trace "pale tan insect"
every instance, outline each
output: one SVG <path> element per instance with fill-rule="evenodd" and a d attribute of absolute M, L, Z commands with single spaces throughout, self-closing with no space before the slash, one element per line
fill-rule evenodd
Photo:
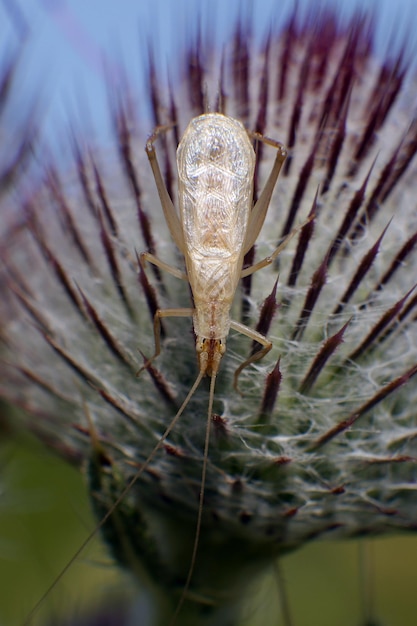
<path fill-rule="evenodd" d="M 230 318 L 230 311 L 239 280 L 272 263 L 288 242 L 304 224 L 294 229 L 270 256 L 242 270 L 244 256 L 255 242 L 263 225 L 274 188 L 286 156 L 286 149 L 281 143 L 268 139 L 257 133 L 251 133 L 251 137 L 277 148 L 275 161 L 265 186 L 256 204 L 252 208 L 253 182 L 256 156 L 247 132 L 240 121 L 219 113 L 206 113 L 191 120 L 178 147 L 177 157 L 180 216 L 176 212 L 161 174 L 154 147 L 157 136 L 167 128 L 157 128 L 146 144 L 146 149 L 169 230 L 174 241 L 185 257 L 186 273 L 174 268 L 147 252 L 141 253 L 140 264 L 152 263 L 176 277 L 189 281 L 194 301 L 194 308 L 171 308 L 157 311 L 154 318 L 155 353 L 139 371 L 138 376 L 161 352 L 160 327 L 162 318 L 192 316 L 196 337 L 196 349 L 199 361 L 199 373 L 180 408 L 144 463 L 94 530 L 86 539 L 33 609 L 25 622 L 29 624 L 31 617 L 51 590 L 56 585 L 92 538 L 106 522 L 150 463 L 172 430 L 205 375 L 211 377 L 199 504 L 194 544 L 187 579 L 171 623 L 175 622 L 190 585 L 195 563 L 200 533 L 206 477 L 210 427 L 216 379 L 221 359 L 226 349 L 226 339 L 231 328 L 262 344 L 262 349 L 250 356 L 235 370 L 234 383 L 236 390 L 239 375 L 244 368 L 265 356 L 273 345 L 268 339 L 256 331 Z"/>
<path fill-rule="evenodd" d="M 184 256 L 186 267 L 185 274 L 146 252 L 141 255 L 142 266 L 147 261 L 190 283 L 194 304 L 193 308 L 171 308 L 157 311 L 154 318 L 155 353 L 138 372 L 145 370 L 161 351 L 160 334 L 161 318 L 192 316 L 196 340 L 196 350 L 199 362 L 199 373 L 182 405 L 146 462 L 145 467 L 173 428 L 205 375 L 211 376 L 199 505 L 194 545 L 187 579 L 171 624 L 175 622 L 190 585 L 196 558 L 201 525 L 207 466 L 210 426 L 216 379 L 222 357 L 226 350 L 226 340 L 231 328 L 262 344 L 263 348 L 250 356 L 235 370 L 234 385 L 236 389 L 240 372 L 250 364 L 264 357 L 273 345 L 267 338 L 256 331 L 230 318 L 230 311 L 239 280 L 272 263 L 299 228 L 294 229 L 271 255 L 250 267 L 242 269 L 244 256 L 255 243 L 264 222 L 274 187 L 286 156 L 286 148 L 281 144 L 253 132 L 252 137 L 274 146 L 278 150 L 273 167 L 259 199 L 252 209 L 253 183 L 256 157 L 248 133 L 239 121 L 219 113 L 206 113 L 191 120 L 177 149 L 178 189 L 180 217 L 176 212 L 162 177 L 153 145 L 162 129 L 157 129 L 148 141 L 146 147 L 167 224 L 174 241 Z"/>
<path fill-rule="evenodd" d="M 199 357 L 200 373 L 195 386 L 206 373 L 215 379 L 225 348 L 230 327 L 260 343 L 264 348 L 251 356 L 236 370 L 234 382 L 236 388 L 239 374 L 249 364 L 262 358 L 271 348 L 272 343 L 259 333 L 230 318 L 230 310 L 239 280 L 272 262 L 280 252 L 287 239 L 270 257 L 242 271 L 243 257 L 255 242 L 265 219 L 271 195 L 286 155 L 284 146 L 258 135 L 254 136 L 274 145 L 278 150 L 273 170 L 258 201 L 252 210 L 253 180 L 256 157 L 247 132 L 239 121 L 219 113 L 207 113 L 191 120 L 178 147 L 177 156 L 180 218 L 176 212 L 163 181 L 153 145 L 159 131 L 148 140 L 146 148 L 157 186 L 163 210 L 172 237 L 185 258 L 186 275 L 164 263 L 151 254 L 142 252 L 141 263 L 148 261 L 178 277 L 189 281 L 194 299 L 194 308 L 182 308 L 157 310 L 154 321 L 155 353 L 141 371 L 160 354 L 160 319 L 164 317 L 192 316 L 196 337 L 196 350 Z"/>

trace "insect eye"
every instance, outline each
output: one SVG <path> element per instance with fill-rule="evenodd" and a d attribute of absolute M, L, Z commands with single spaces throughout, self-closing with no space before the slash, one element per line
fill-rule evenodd
<path fill-rule="evenodd" d="M 203 351 L 204 347 L 205 339 L 197 339 L 196 344 L 196 351 L 197 353 L 201 353 Z"/>

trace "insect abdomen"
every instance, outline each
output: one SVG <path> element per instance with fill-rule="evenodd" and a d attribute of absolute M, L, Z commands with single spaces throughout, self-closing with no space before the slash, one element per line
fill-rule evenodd
<path fill-rule="evenodd" d="M 207 300 L 221 296 L 227 300 L 233 296 L 239 278 L 243 255 L 243 247 L 252 201 L 252 185 L 255 160 L 255 154 L 243 125 L 238 121 L 218 113 L 210 113 L 192 119 L 177 150 L 177 160 L 179 176 L 179 198 L 185 245 L 187 250 L 186 263 L 191 285 L 200 285 L 207 295 Z"/>

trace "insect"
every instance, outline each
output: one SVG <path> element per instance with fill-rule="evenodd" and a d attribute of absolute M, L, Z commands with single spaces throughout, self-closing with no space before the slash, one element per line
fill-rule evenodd
<path fill-rule="evenodd" d="M 258 332 L 230 318 L 230 311 L 239 280 L 270 264 L 280 252 L 287 240 L 268 258 L 246 269 L 242 269 L 244 256 L 255 242 L 265 219 L 273 189 L 286 156 L 286 151 L 283 145 L 256 134 L 254 136 L 275 146 L 278 150 L 273 169 L 258 201 L 252 210 L 253 179 L 256 157 L 247 132 L 239 121 L 219 113 L 206 113 L 191 120 L 178 147 L 177 158 L 180 217 L 178 217 L 163 180 L 153 145 L 160 131 L 156 130 L 147 143 L 146 150 L 153 172 L 164 213 L 172 238 L 184 256 L 186 267 L 185 274 L 161 261 L 152 254 L 145 252 L 141 254 L 141 265 L 149 262 L 190 283 L 195 307 L 157 310 L 154 320 L 155 353 L 137 373 L 144 370 L 160 353 L 160 320 L 165 317 L 177 317 L 192 316 L 200 371 L 193 388 L 197 386 L 205 373 L 215 380 L 222 357 L 226 349 L 226 339 L 231 328 L 260 343 L 264 347 L 247 359 L 235 372 L 234 381 L 235 389 L 241 371 L 251 363 L 262 358 L 272 347 L 271 342 Z"/>
<path fill-rule="evenodd" d="M 216 380 L 230 328 L 259 343 L 262 347 L 243 362 L 236 370 L 234 376 L 234 387 L 238 390 L 238 377 L 244 368 L 265 356 L 273 345 L 264 335 L 230 318 L 231 308 L 239 280 L 272 263 L 300 227 L 293 230 L 270 256 L 243 270 L 244 256 L 254 244 L 263 225 L 274 188 L 287 153 L 284 146 L 257 133 L 251 134 L 252 138 L 271 145 L 277 149 L 275 161 L 264 188 L 256 203 L 252 208 L 253 184 L 256 157 L 248 132 L 238 120 L 219 113 L 206 113 L 191 120 L 177 149 L 179 217 L 162 178 L 154 146 L 157 137 L 165 128 L 157 128 L 146 144 L 146 150 L 154 177 L 167 224 L 173 240 L 184 256 L 186 269 L 185 273 L 168 265 L 148 252 L 141 253 L 140 261 L 143 267 L 149 262 L 179 278 L 189 282 L 193 299 L 194 308 L 170 308 L 156 311 L 154 318 L 155 353 L 136 374 L 144 371 L 161 352 L 161 319 L 169 317 L 192 317 L 195 335 L 199 372 L 183 403 L 148 459 L 146 465 L 174 427 L 205 375 L 210 376 L 210 385 L 199 503 L 194 544 L 187 578 L 172 621 L 174 623 L 184 601 L 190 585 L 196 559 L 201 526 L 206 477 L 210 428 Z"/>
<path fill-rule="evenodd" d="M 187 578 L 171 623 L 175 622 L 189 589 L 196 560 L 201 527 L 209 445 L 210 428 L 216 380 L 230 328 L 259 343 L 262 347 L 243 362 L 236 370 L 234 376 L 234 387 L 238 390 L 238 377 L 244 368 L 263 357 L 270 351 L 272 344 L 264 335 L 230 318 L 230 311 L 239 280 L 272 263 L 289 241 L 305 224 L 295 227 L 271 255 L 249 267 L 243 268 L 244 256 L 254 244 L 263 225 L 274 188 L 287 153 L 283 145 L 258 133 L 249 134 L 238 120 L 220 113 L 206 113 L 191 120 L 177 149 L 178 189 L 180 214 L 178 215 L 168 192 L 159 167 L 154 144 L 158 137 L 168 127 L 158 127 L 147 141 L 146 149 L 164 214 L 172 239 L 184 256 L 186 272 L 172 267 L 147 251 L 139 255 L 142 267 L 150 263 L 178 278 L 188 281 L 192 292 L 194 306 L 190 308 L 172 308 L 157 310 L 154 319 L 155 352 L 137 373 L 141 374 L 161 352 L 161 319 L 171 317 L 192 317 L 196 338 L 199 372 L 184 401 L 146 460 L 99 523 L 82 544 L 29 614 L 25 624 L 29 624 L 32 616 L 44 599 L 110 517 L 148 466 L 178 421 L 204 376 L 210 376 L 210 385 L 198 511 L 194 543 Z M 261 141 L 276 148 L 277 152 L 271 171 L 257 202 L 252 208 L 253 186 L 256 156 L 250 138 Z"/>

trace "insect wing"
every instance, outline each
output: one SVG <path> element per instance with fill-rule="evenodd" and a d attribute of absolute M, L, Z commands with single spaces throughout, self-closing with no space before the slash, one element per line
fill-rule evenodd
<path fill-rule="evenodd" d="M 215 298 L 233 299 L 243 260 L 243 247 L 252 203 L 255 154 L 243 125 L 235 119 L 217 113 L 200 115 L 191 121 L 177 150 L 177 160 L 179 179 L 179 199 L 185 246 L 187 270 L 195 301 L 203 292 L 209 300 L 211 295 Z"/>

